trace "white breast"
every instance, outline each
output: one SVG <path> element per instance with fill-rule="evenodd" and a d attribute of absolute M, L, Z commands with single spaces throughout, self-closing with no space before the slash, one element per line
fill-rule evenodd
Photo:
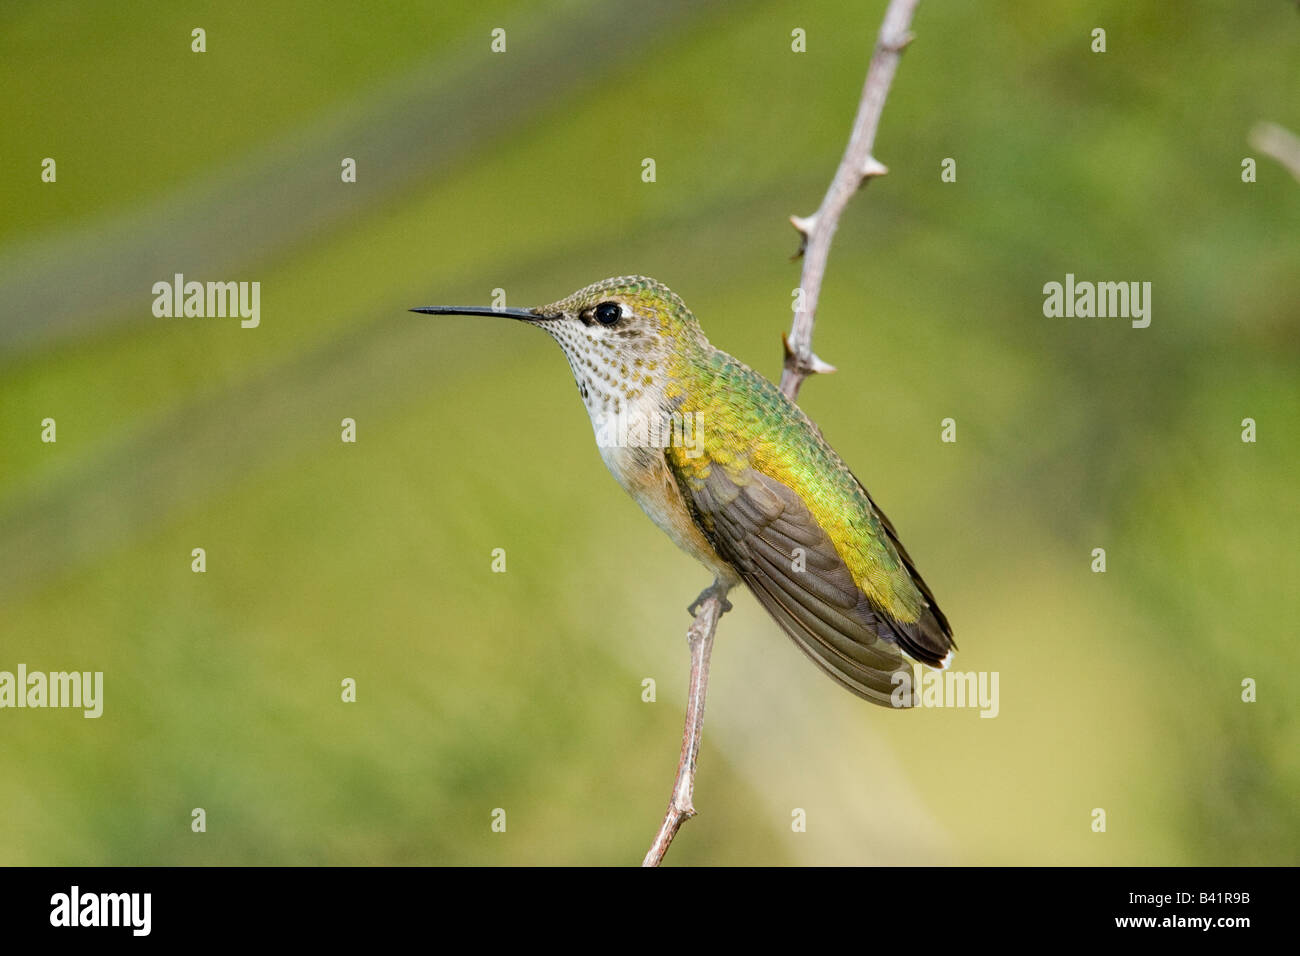
<path fill-rule="evenodd" d="M 606 442 L 599 425 L 593 420 L 601 456 L 612 475 L 637 502 L 654 523 L 669 536 L 677 546 L 703 564 L 717 577 L 735 583 L 736 573 L 721 559 L 691 518 L 676 481 L 666 462 L 663 447 L 625 446 Z"/>

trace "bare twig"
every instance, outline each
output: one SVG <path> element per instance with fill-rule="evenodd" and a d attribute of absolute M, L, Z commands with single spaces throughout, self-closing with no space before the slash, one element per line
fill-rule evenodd
<path fill-rule="evenodd" d="M 701 743 L 710 656 L 718 619 L 729 605 L 721 594 L 712 594 L 703 600 L 687 633 L 691 656 L 691 667 L 686 715 L 681 752 L 673 791 L 665 817 L 654 840 L 643 861 L 643 866 L 658 866 L 682 823 L 696 814 L 693 804 L 695 772 Z"/>
<path fill-rule="evenodd" d="M 1250 141 L 1253 147 L 1274 159 L 1285 167 L 1300 182 L 1300 137 L 1281 126 L 1273 123 L 1261 122 L 1250 131 Z"/>
<path fill-rule="evenodd" d="M 784 338 L 786 355 L 780 389 L 793 400 L 808 373 L 835 371 L 812 352 L 811 343 L 815 310 L 832 238 L 840 216 L 851 197 L 867 179 L 888 172 L 872 155 L 877 126 L 903 48 L 911 41 L 909 29 L 918 0 L 890 0 L 868 72 L 850 141 L 820 208 L 810 218 L 792 217 L 791 221 L 804 237 L 801 284 L 804 294 L 804 308 L 796 313 L 790 336 Z M 730 606 L 722 593 L 709 593 L 700 603 L 687 635 L 691 653 L 691 674 L 682 746 L 673 793 L 664 819 L 642 865 L 658 866 L 683 822 L 695 815 L 693 796 L 696 766 L 701 743 L 710 654 L 719 617 Z"/>
<path fill-rule="evenodd" d="M 784 339 L 785 358 L 780 387 L 788 398 L 795 399 L 803 381 L 809 374 L 834 371 L 834 367 L 823 361 L 812 352 L 812 337 L 815 314 L 830 247 L 841 213 L 857 190 L 870 179 L 887 173 L 887 168 L 873 157 L 874 142 L 880 118 L 902 51 L 911 40 L 910 26 L 918 0 L 892 0 L 886 12 L 865 82 L 858 111 L 847 148 L 818 210 L 809 217 L 791 216 L 791 222 L 802 235 L 801 252 L 804 258 L 800 284 L 803 308 L 796 311 L 790 334 Z"/>

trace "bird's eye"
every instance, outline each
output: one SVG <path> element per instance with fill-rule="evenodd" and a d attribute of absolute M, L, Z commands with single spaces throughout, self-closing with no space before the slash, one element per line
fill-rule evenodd
<path fill-rule="evenodd" d="M 602 302 L 595 307 L 594 313 L 595 317 L 602 325 L 611 326 L 617 322 L 622 316 L 622 308 L 617 302 Z"/>

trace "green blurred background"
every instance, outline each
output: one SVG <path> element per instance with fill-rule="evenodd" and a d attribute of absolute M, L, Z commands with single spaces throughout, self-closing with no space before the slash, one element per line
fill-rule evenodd
<path fill-rule="evenodd" d="M 0 710 L 0 862 L 8 864 L 636 863 L 664 812 L 677 755 L 687 665 L 684 608 L 708 577 L 656 530 L 604 471 L 563 357 L 544 335 L 503 321 L 412 316 L 407 307 L 441 302 L 542 304 L 606 275 L 649 273 L 684 296 L 716 344 L 775 378 L 798 269 L 788 215 L 814 210 L 841 154 L 884 3 L 670 3 L 153 3 L 14 2 L 0 13 L 0 670 L 103 670 L 105 713 Z M 719 630 L 696 805 L 669 863 L 1296 863 L 1300 851 L 1296 624 L 1300 402 L 1300 185 L 1246 140 L 1257 119 L 1300 129 L 1300 18 L 1293 3 L 1107 3 L 921 5 L 876 144 L 891 173 L 857 197 L 841 223 L 823 292 L 815 348 L 842 371 L 807 383 L 800 401 L 896 523 L 957 630 L 957 669 L 1000 672 L 1000 716 L 965 709 L 891 713 L 850 697 L 815 670 L 745 593 Z M 154 319 L 151 286 L 178 271 L 190 278 L 261 281 L 261 328 L 245 331 L 235 319 Z M 1041 287 L 1070 272 L 1082 279 L 1152 281 L 1153 323 L 1043 317 Z M 57 184 L 39 181 L 43 157 L 57 159 Z M 1107 29 L 1108 53 L 1090 52 L 1092 28 Z M 341 158 L 356 158 L 358 182 L 340 182 Z M 957 444 L 938 441 L 943 418 L 956 418 Z M 57 444 L 38 440 L 44 417 L 57 419 Z M 1242 418 L 1258 420 L 1258 443 L 1240 441 Z M 1245 156 L 1258 158 L 1258 183 L 1240 181 Z M 1092 548 L 1107 549 L 1108 572 L 1090 572 Z M 207 573 L 190 572 L 192 548 L 207 549 Z M 940 183 L 943 158 L 957 159 L 958 182 Z M 207 53 L 190 52 L 192 28 L 207 30 Z M 357 443 L 340 442 L 342 418 L 357 420 Z M 494 27 L 507 29 L 507 53 L 489 51 Z M 358 702 L 340 702 L 343 678 L 357 679 Z M 193 807 L 207 810 L 207 833 L 190 832 Z M 508 573 L 491 573 L 492 549 L 506 549 Z M 1240 702 L 1245 677 L 1258 681 L 1258 703 Z M 807 53 L 791 53 L 792 29 L 806 30 Z M 807 833 L 791 832 L 792 809 L 807 811 Z M 656 159 L 657 182 L 641 181 L 642 158 Z"/>

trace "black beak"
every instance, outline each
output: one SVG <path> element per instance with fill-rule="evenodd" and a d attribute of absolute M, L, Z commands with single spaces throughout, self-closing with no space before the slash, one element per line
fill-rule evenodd
<path fill-rule="evenodd" d="M 532 322 L 552 320 L 560 318 L 559 314 L 545 314 L 535 310 L 502 308 L 475 306 L 434 306 L 409 309 L 413 312 L 426 314 L 499 316 L 524 321 Z"/>

